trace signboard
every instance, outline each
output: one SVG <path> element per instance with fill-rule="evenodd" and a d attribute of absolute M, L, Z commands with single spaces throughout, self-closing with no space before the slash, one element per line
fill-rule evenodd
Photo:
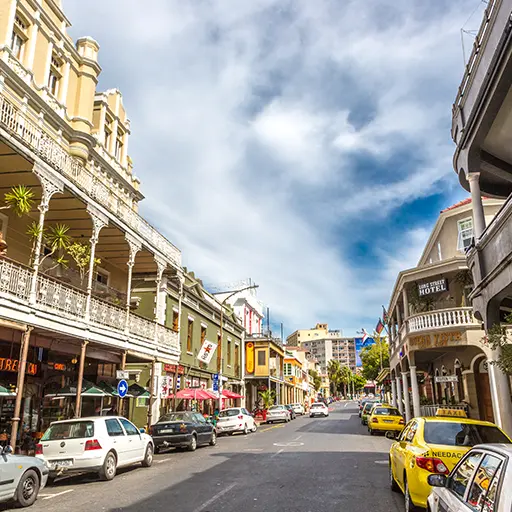
<path fill-rule="evenodd" d="M 246 373 L 254 373 L 255 365 L 254 343 L 253 342 L 249 342 L 247 343 L 246 344 Z"/>
<path fill-rule="evenodd" d="M 363 338 L 356 338 L 354 339 L 355 343 L 356 359 L 356 366 L 358 367 L 362 367 L 362 362 L 360 358 L 360 354 L 363 349 L 372 345 L 376 343 L 375 342 L 373 338 L 372 338 L 367 337 L 363 342 Z"/>
<path fill-rule="evenodd" d="M 219 389 L 219 374 L 214 374 L 212 380 L 213 378 L 213 385 L 212 387 L 213 391 L 218 391 Z"/>
<path fill-rule="evenodd" d="M 448 287 L 447 278 L 430 282 L 418 284 L 419 297 L 428 295 L 442 292 L 447 291 Z"/>
<path fill-rule="evenodd" d="M 124 398 L 126 395 L 128 391 L 128 386 L 127 382 L 123 379 L 124 380 L 120 380 L 117 386 L 117 391 L 119 395 L 120 398 Z"/>
<path fill-rule="evenodd" d="M 464 333 L 461 331 L 450 331 L 442 333 L 414 336 L 410 338 L 409 343 L 415 350 L 451 346 L 458 345 L 464 341 Z"/>
<path fill-rule="evenodd" d="M 168 364 L 164 364 L 164 371 L 170 373 L 176 373 L 176 370 L 179 375 L 184 375 L 185 371 L 185 368 L 181 365 Z"/>
<path fill-rule="evenodd" d="M 198 360 L 208 365 L 212 359 L 218 344 L 205 340 L 197 357 Z"/>
<path fill-rule="evenodd" d="M 173 377 L 163 376 L 161 377 L 160 378 L 160 398 L 164 399 L 169 398 L 172 393 L 173 389 Z"/>
<path fill-rule="evenodd" d="M 445 383 L 458 382 L 458 376 L 454 375 L 450 376 L 435 376 L 435 382 L 438 383 Z"/>
<path fill-rule="evenodd" d="M 125 370 L 116 370 L 116 379 L 120 380 L 123 379 L 129 379 L 129 371 Z"/>
<path fill-rule="evenodd" d="M 18 372 L 19 360 L 15 359 L 7 358 L 0 358 L 0 371 L 14 372 Z M 31 363 L 27 361 L 26 366 L 26 373 L 31 375 L 35 375 L 38 371 L 38 367 L 36 363 Z"/>

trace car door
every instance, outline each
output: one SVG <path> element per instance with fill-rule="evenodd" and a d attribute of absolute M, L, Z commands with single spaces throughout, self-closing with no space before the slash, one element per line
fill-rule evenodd
<path fill-rule="evenodd" d="M 195 425 L 196 431 L 198 435 L 198 444 L 202 444 L 206 443 L 210 441 L 210 434 L 211 430 L 209 425 L 204 417 L 199 413 L 192 414 Z"/>
<path fill-rule="evenodd" d="M 412 420 L 404 430 L 399 438 L 397 447 L 396 448 L 396 457 L 395 478 L 403 490 L 405 487 L 405 482 L 404 478 L 410 454 L 410 447 L 416 433 L 418 426 L 417 420 Z"/>
<path fill-rule="evenodd" d="M 18 465 L 12 455 L 2 453 L 0 456 L 0 499 L 9 498 L 13 496 L 18 481 L 23 471 L 18 470 Z"/>
<path fill-rule="evenodd" d="M 105 420 L 107 432 L 113 447 L 117 454 L 118 465 L 124 465 L 129 463 L 130 455 L 130 449 L 128 437 L 117 418 L 109 418 Z"/>
<path fill-rule="evenodd" d="M 120 421 L 126 433 L 128 441 L 129 453 L 129 462 L 135 462 L 143 460 L 145 449 L 145 441 L 136 426 L 125 418 L 119 418 L 119 422 Z"/>
<path fill-rule="evenodd" d="M 244 408 L 242 408 L 242 412 L 244 416 L 244 419 L 249 429 L 254 429 L 255 422 L 254 419 L 250 413 Z"/>

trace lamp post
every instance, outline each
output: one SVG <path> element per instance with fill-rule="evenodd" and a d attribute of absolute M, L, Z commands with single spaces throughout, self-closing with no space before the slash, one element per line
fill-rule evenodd
<path fill-rule="evenodd" d="M 255 289 L 260 286 L 254 284 L 236 290 L 232 292 L 223 299 L 221 303 L 220 320 L 219 340 L 218 353 L 218 377 L 219 387 L 218 391 L 219 395 L 218 404 L 218 409 L 220 413 L 222 401 L 222 391 L 223 385 L 222 381 L 223 365 L 222 353 L 223 339 L 223 328 L 224 306 L 227 300 L 238 293 L 251 289 Z M 242 367 L 240 371 L 245 371 Z M 242 347 L 242 350 L 245 350 L 245 347 Z"/>

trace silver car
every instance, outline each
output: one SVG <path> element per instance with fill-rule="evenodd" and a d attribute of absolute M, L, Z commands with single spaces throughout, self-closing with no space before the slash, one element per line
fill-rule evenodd
<path fill-rule="evenodd" d="M 471 449 L 451 472 L 449 476 L 438 474 L 428 476 L 428 483 L 434 487 L 427 500 L 429 512 L 474 512 L 475 510 L 485 512 L 510 512 L 512 508 L 512 444 L 486 444 L 476 446 Z"/>
<path fill-rule="evenodd" d="M 13 455 L 12 450 L 10 446 L 6 446 L 1 452 L 0 457 L 0 473 L 1 477 L 0 488 L 0 502 L 5 502 L 14 500 L 19 507 L 27 507 L 33 504 L 37 498 L 38 492 L 46 486 L 49 472 L 48 468 L 44 462 L 35 457 L 19 455 Z"/>
<path fill-rule="evenodd" d="M 277 421 L 288 422 L 291 420 L 291 415 L 287 408 L 283 405 L 275 405 L 268 408 L 267 415 L 266 419 L 267 423 L 272 423 Z"/>

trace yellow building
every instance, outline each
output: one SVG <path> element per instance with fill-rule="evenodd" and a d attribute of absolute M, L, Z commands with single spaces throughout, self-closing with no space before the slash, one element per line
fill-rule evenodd
<path fill-rule="evenodd" d="M 287 349 L 285 354 L 284 363 L 284 376 L 286 387 L 286 404 L 297 403 L 303 404 L 305 399 L 305 392 L 303 384 L 305 382 L 303 368 L 303 364 L 300 358 L 294 352 Z"/>

